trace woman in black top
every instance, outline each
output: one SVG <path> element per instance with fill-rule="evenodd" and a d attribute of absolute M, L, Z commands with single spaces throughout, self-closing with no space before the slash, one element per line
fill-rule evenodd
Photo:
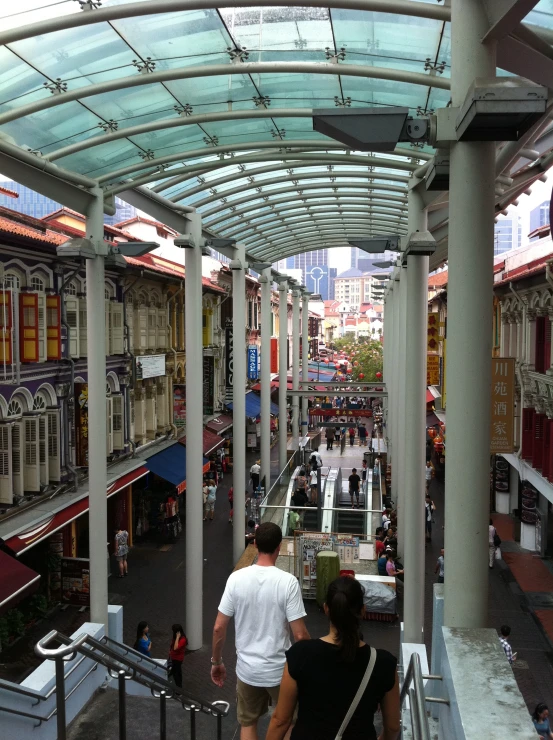
<path fill-rule="evenodd" d="M 298 702 L 298 717 L 291 734 L 291 740 L 334 740 L 365 673 L 372 649 L 360 639 L 360 621 L 364 612 L 362 587 L 359 582 L 349 577 L 341 577 L 330 583 L 324 608 L 330 620 L 330 633 L 321 639 L 304 640 L 294 644 L 286 653 L 287 660 L 280 688 L 279 700 L 270 724 L 266 740 L 283 740 L 292 722 L 295 707 Z M 396 658 L 386 651 L 378 650 L 374 669 L 367 687 L 343 735 L 344 740 L 376 740 L 376 732 L 373 725 L 374 714 L 380 704 L 384 730 L 378 740 L 397 740 L 400 729 L 399 685 Z"/>

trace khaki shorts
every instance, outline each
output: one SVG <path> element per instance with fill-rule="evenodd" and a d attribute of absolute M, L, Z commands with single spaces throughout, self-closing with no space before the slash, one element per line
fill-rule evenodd
<path fill-rule="evenodd" d="M 270 704 L 276 706 L 278 699 L 280 686 L 268 687 L 264 687 L 252 686 L 243 682 L 237 677 L 237 717 L 239 724 L 243 727 L 249 727 L 255 725 L 262 716 L 267 713 Z"/>

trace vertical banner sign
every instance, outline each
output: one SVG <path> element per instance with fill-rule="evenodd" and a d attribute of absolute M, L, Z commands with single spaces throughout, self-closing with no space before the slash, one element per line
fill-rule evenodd
<path fill-rule="evenodd" d="M 226 386 L 225 401 L 231 404 L 233 397 L 233 328 L 231 319 L 227 319 L 227 322 L 225 330 L 225 380 Z"/>
<path fill-rule="evenodd" d="M 203 356 L 203 412 L 204 416 L 211 416 L 214 412 L 214 356 Z"/>
<path fill-rule="evenodd" d="M 186 386 L 182 384 L 175 384 L 173 387 L 173 423 L 178 427 L 186 426 Z"/>
<path fill-rule="evenodd" d="M 440 379 L 440 358 L 438 354 L 433 354 L 427 353 L 427 386 L 434 385 L 434 386 L 439 385 Z"/>
<path fill-rule="evenodd" d="M 278 338 L 272 337 L 270 341 L 270 373 L 278 373 Z"/>
<path fill-rule="evenodd" d="M 76 465 L 79 467 L 88 467 L 88 383 L 75 383 L 75 401 L 74 404 L 75 418 Z"/>
<path fill-rule="evenodd" d="M 247 375 L 248 379 L 253 380 L 258 378 L 258 349 L 256 345 L 248 345 L 247 366 Z"/>
<path fill-rule="evenodd" d="M 491 440 L 490 449 L 491 453 L 512 453 L 514 449 L 514 400 L 515 378 L 515 358 L 494 358 L 492 362 L 491 401 Z"/>
<path fill-rule="evenodd" d="M 438 352 L 440 339 L 439 332 L 439 314 L 435 312 L 428 312 L 427 337 L 427 352 Z"/>

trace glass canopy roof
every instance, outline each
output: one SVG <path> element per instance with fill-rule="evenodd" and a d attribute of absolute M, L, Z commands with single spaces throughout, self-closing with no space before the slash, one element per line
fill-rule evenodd
<path fill-rule="evenodd" d="M 417 117 L 449 104 L 450 46 L 449 9 L 431 0 L 404 0 L 402 13 L 349 9 L 353 2 L 339 0 L 337 8 L 288 6 L 203 7 L 206 0 L 174 0 L 158 12 L 160 0 L 21 0 L 16 4 L 0 4 L 0 138 L 60 167 L 98 180 L 106 193 L 119 193 L 144 184 L 173 202 L 198 208 L 207 227 L 252 244 L 275 245 L 275 260 L 285 252 L 316 248 L 310 240 L 319 234 L 319 246 L 335 243 L 336 235 L 317 230 L 317 223 L 334 223 L 346 242 L 348 230 L 363 227 L 369 232 L 405 229 L 407 184 L 410 174 L 433 155 L 432 149 L 403 145 L 393 154 L 349 152 L 342 145 L 312 130 L 313 108 L 404 106 Z M 553 1 L 541 0 L 526 21 L 531 24 L 553 28 Z M 278 245 L 285 236 L 295 244 L 279 250 Z"/>

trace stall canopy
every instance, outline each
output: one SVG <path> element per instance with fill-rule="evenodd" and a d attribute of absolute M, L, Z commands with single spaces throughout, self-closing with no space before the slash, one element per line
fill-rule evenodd
<path fill-rule="evenodd" d="M 40 579 L 40 575 L 33 570 L 29 568 L 12 556 L 0 550 L 0 615 L 7 611 L 24 598 L 38 589 Z"/>
<path fill-rule="evenodd" d="M 145 466 L 153 473 L 162 478 L 176 487 L 179 494 L 183 492 L 186 488 L 186 448 L 180 444 L 175 443 L 171 446 L 151 457 L 145 461 Z M 209 468 L 209 463 L 204 456 L 203 460 L 205 473 Z"/>
<path fill-rule="evenodd" d="M 260 396 L 255 393 L 251 392 L 246 394 L 245 398 L 246 412 L 246 417 L 251 418 L 256 418 L 260 416 L 261 412 L 261 403 Z M 279 406 L 271 402 L 270 409 L 271 415 L 279 415 Z M 227 407 L 232 410 L 233 408 L 233 404 L 228 402 Z"/>
<path fill-rule="evenodd" d="M 207 423 L 205 427 L 206 429 L 219 435 L 226 431 L 228 429 L 233 426 L 233 421 L 232 417 L 223 414 L 213 419 Z"/>
<path fill-rule="evenodd" d="M 207 429 L 203 429 L 203 454 L 207 455 L 225 444 L 225 440 L 223 438 Z M 186 436 L 179 440 L 179 444 L 186 446 Z"/>

